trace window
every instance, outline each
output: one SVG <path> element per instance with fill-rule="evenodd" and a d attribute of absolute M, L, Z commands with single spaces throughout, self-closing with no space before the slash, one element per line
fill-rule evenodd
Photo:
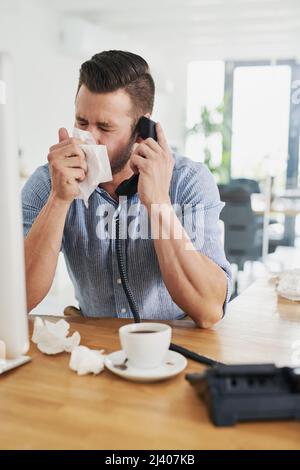
<path fill-rule="evenodd" d="M 223 61 L 194 61 L 189 63 L 188 68 L 187 87 L 187 118 L 186 127 L 190 128 L 201 119 L 201 108 L 206 106 L 211 112 L 222 103 L 224 98 L 224 77 L 225 67 Z M 187 156 L 196 161 L 205 161 L 204 148 L 208 147 L 212 153 L 214 165 L 221 163 L 222 149 L 222 139 L 220 135 L 213 135 L 205 139 L 203 135 L 188 135 L 186 139 L 186 146 L 185 151 Z"/>
<path fill-rule="evenodd" d="M 276 177 L 277 184 L 280 189 L 284 188 L 288 150 L 289 117 L 291 76 L 291 68 L 287 65 L 269 66 L 247 66 L 237 67 L 234 71 L 232 125 L 231 172 L 233 178 L 245 177 L 261 180 L 269 172 Z"/>

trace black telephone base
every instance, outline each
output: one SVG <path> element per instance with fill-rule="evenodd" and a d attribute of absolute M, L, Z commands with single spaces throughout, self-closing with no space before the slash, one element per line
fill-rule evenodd
<path fill-rule="evenodd" d="M 300 420 L 300 368 L 293 369 L 288 367 L 277 368 L 274 364 L 261 364 L 257 365 L 246 365 L 216 366 L 202 373 L 196 374 L 187 374 L 186 378 L 195 389 L 200 398 L 207 404 L 213 423 L 217 426 L 231 426 L 240 421 L 270 420 L 287 419 Z"/>

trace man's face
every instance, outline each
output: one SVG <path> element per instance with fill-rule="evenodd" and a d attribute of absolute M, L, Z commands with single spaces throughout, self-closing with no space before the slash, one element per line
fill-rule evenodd
<path fill-rule="evenodd" d="M 88 131 L 92 134 L 97 144 L 106 145 L 111 166 L 112 173 L 115 174 L 122 170 L 130 158 L 132 147 L 136 140 L 136 137 L 132 135 L 133 117 L 131 100 L 125 91 L 121 89 L 114 92 L 106 93 L 91 93 L 86 86 L 82 85 L 79 90 L 75 103 L 76 111 L 75 127 Z"/>

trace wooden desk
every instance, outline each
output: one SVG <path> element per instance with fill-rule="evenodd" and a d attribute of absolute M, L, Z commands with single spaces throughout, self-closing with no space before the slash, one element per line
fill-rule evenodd
<path fill-rule="evenodd" d="M 205 405 L 196 397 L 194 390 L 185 379 L 185 373 L 199 371 L 202 366 L 190 360 L 186 370 L 178 376 L 165 382 L 150 384 L 141 384 L 125 381 L 106 370 L 98 376 L 78 376 L 68 368 L 69 356 L 66 352 L 54 357 L 42 355 L 33 344 L 30 351 L 32 362 L 0 377 L 0 448 L 5 449 L 87 449 L 91 448 L 106 449 L 288 449 L 300 449 L 300 422 L 277 422 L 243 423 L 231 428 L 217 428 L 210 422 Z M 280 364 L 291 364 L 292 342 L 300 339 L 300 305 L 284 301 L 278 303 L 274 288 L 265 281 L 259 281 L 231 303 L 225 319 L 211 330 L 198 330 L 190 320 L 171 322 L 173 329 L 173 341 L 196 351 L 226 362 L 276 362 Z M 72 329 L 78 329 L 82 336 L 82 343 L 92 348 L 103 348 L 108 352 L 119 349 L 118 328 L 126 321 L 115 319 L 73 319 Z"/>

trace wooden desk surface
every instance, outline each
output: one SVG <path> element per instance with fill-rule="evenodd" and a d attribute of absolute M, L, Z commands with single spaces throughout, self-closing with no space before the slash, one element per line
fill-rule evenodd
<path fill-rule="evenodd" d="M 150 384 L 142 384 L 126 381 L 106 370 L 98 376 L 78 376 L 68 368 L 70 355 L 66 353 L 53 357 L 42 355 L 33 344 L 30 351 L 32 362 L 0 377 L 0 449 L 9 449 L 183 449 L 300 449 L 300 422 L 275 422 L 243 423 L 231 428 L 215 428 L 209 419 L 205 405 L 198 399 L 193 389 L 184 377 L 186 373 L 198 371 L 204 367 L 190 360 L 187 369 L 178 376 L 165 382 Z M 211 330 L 200 330 L 189 320 L 170 322 L 173 328 L 173 342 L 228 363 L 251 362 L 274 362 L 287 365 L 291 363 L 293 341 L 300 341 L 300 304 L 277 299 L 273 286 L 264 281 L 259 281 L 231 303 L 225 319 Z M 119 349 L 118 329 L 126 320 L 107 319 L 72 319 L 72 328 L 80 331 L 83 344 L 93 348 L 103 348 L 108 352 Z"/>

